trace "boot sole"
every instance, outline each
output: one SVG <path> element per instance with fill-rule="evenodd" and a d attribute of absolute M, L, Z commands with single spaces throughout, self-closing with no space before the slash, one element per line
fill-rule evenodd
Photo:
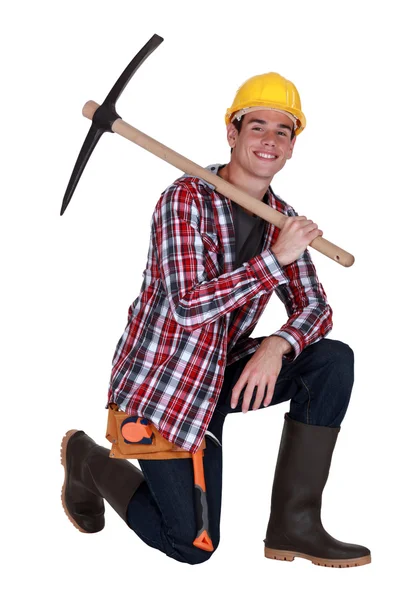
<path fill-rule="evenodd" d="M 65 477 L 64 478 L 64 482 L 62 487 L 61 498 L 62 505 L 65 513 L 69 520 L 76 529 L 83 533 L 89 533 L 89 532 L 80 527 L 76 521 L 72 517 L 68 511 L 65 500 L 65 493 L 67 477 L 66 456 L 67 449 L 68 443 L 70 439 L 79 430 L 69 430 L 64 436 L 61 443 L 61 448 L 60 453 L 61 463 L 64 468 Z"/>
<path fill-rule="evenodd" d="M 343 568 L 360 566 L 371 563 L 371 556 L 369 555 L 357 558 L 345 560 L 339 559 L 327 559 L 296 552 L 277 550 L 265 547 L 264 552 L 265 557 L 272 559 L 292 562 L 296 556 L 297 557 L 309 560 L 315 565 L 327 567 Z"/>

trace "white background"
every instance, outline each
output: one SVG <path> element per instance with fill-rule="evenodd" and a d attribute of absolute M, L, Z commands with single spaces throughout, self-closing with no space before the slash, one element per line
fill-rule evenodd
<path fill-rule="evenodd" d="M 1 328 L 3 380 L 2 454 L 3 480 L 1 537 L 7 556 L 7 598 L 139 598 L 185 599 L 263 597 L 332 598 L 395 596 L 398 543 L 398 348 L 397 291 L 399 115 L 398 30 L 394 1 L 291 2 L 165 2 L 91 1 L 48 2 L 15 2 L 2 17 L 2 147 L 1 208 L 2 291 Z M 293 158 L 273 182 L 274 191 L 321 227 L 326 238 L 356 255 L 355 264 L 348 270 L 310 249 L 335 315 L 331 338 L 347 342 L 355 352 L 355 381 L 351 403 L 340 433 L 324 498 L 323 519 L 327 530 L 338 539 L 371 547 L 373 563 L 366 567 L 344 570 L 319 568 L 300 558 L 289 564 L 263 558 L 263 539 L 269 514 L 270 490 L 286 405 L 228 418 L 224 436 L 224 483 L 221 545 L 210 561 L 195 567 L 179 564 L 141 542 L 108 506 L 106 529 L 95 535 L 83 535 L 73 528 L 62 511 L 60 500 L 63 471 L 58 458 L 62 435 L 70 428 L 82 429 L 105 446 L 106 396 L 113 352 L 125 325 L 128 307 L 139 292 L 147 255 L 151 215 L 160 194 L 181 172 L 117 135 L 103 134 L 64 216 L 59 216 L 62 198 L 80 148 L 91 123 L 81 116 L 82 106 L 89 98 L 101 103 L 124 68 L 155 32 L 166 39 L 134 76 L 116 106 L 123 119 L 203 166 L 230 160 L 223 117 L 238 87 L 251 75 L 275 70 L 293 81 L 299 90 L 308 125 L 297 141 Z M 269 335 L 287 320 L 284 308 L 274 297 L 253 334 Z M 247 452 L 238 448 L 239 436 L 253 440 Z"/>

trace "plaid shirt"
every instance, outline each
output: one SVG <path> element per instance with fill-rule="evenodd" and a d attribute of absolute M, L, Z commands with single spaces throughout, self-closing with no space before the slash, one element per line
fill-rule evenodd
<path fill-rule="evenodd" d="M 152 216 L 150 246 L 140 294 L 129 308 L 127 325 L 114 354 L 108 401 L 117 403 L 127 414 L 147 417 L 166 439 L 191 452 L 197 450 L 206 432 L 222 387 L 225 367 L 237 360 L 256 351 L 261 343 L 250 336 L 274 291 L 286 306 L 288 322 L 272 335 L 280 335 L 292 345 L 292 351 L 284 356 L 286 360 L 293 361 L 306 346 L 323 338 L 332 329 L 332 312 L 307 249 L 297 261 L 281 268 L 270 248 L 276 241 L 280 229 L 266 222 L 263 251 L 233 271 L 235 256 L 235 234 L 230 200 L 216 191 L 212 185 L 198 178 L 183 175 L 166 189 L 159 199 Z M 269 189 L 268 204 L 285 215 L 296 216 L 296 212 Z M 208 169 L 215 171 L 219 165 L 209 165 Z"/>

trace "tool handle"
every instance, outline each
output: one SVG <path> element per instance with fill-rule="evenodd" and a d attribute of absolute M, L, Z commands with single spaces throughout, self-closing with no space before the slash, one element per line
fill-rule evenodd
<path fill-rule="evenodd" d="M 112 126 L 112 131 L 133 142 L 189 175 L 201 178 L 211 184 L 220 193 L 229 198 L 241 206 L 281 229 L 288 217 L 278 211 L 254 198 L 223 179 L 171 149 L 130 125 L 121 119 L 116 119 Z M 338 246 L 330 242 L 320 235 L 310 243 L 311 247 L 345 267 L 351 266 L 354 262 L 354 256 Z M 82 111 L 84 116 L 91 120 L 99 105 L 93 101 L 89 101 L 84 106 Z"/>
<path fill-rule="evenodd" d="M 195 540 L 193 541 L 193 545 L 207 551 L 212 552 L 214 549 L 208 530 L 209 526 L 208 513 L 208 507 L 206 493 L 206 489 L 203 462 L 203 450 L 199 450 L 192 454 L 193 467 L 194 473 L 195 501 L 195 507 L 197 527 L 197 534 Z"/>

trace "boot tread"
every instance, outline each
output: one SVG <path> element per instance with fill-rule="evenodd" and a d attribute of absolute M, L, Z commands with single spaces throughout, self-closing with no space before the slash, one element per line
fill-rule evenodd
<path fill-rule="evenodd" d="M 297 557 L 309 560 L 315 565 L 319 566 L 339 568 L 343 568 L 360 566 L 371 563 L 371 554 L 357 558 L 347 559 L 328 559 L 314 556 L 298 552 L 279 550 L 265 547 L 264 552 L 265 557 L 272 559 L 292 562 L 296 556 Z"/>

